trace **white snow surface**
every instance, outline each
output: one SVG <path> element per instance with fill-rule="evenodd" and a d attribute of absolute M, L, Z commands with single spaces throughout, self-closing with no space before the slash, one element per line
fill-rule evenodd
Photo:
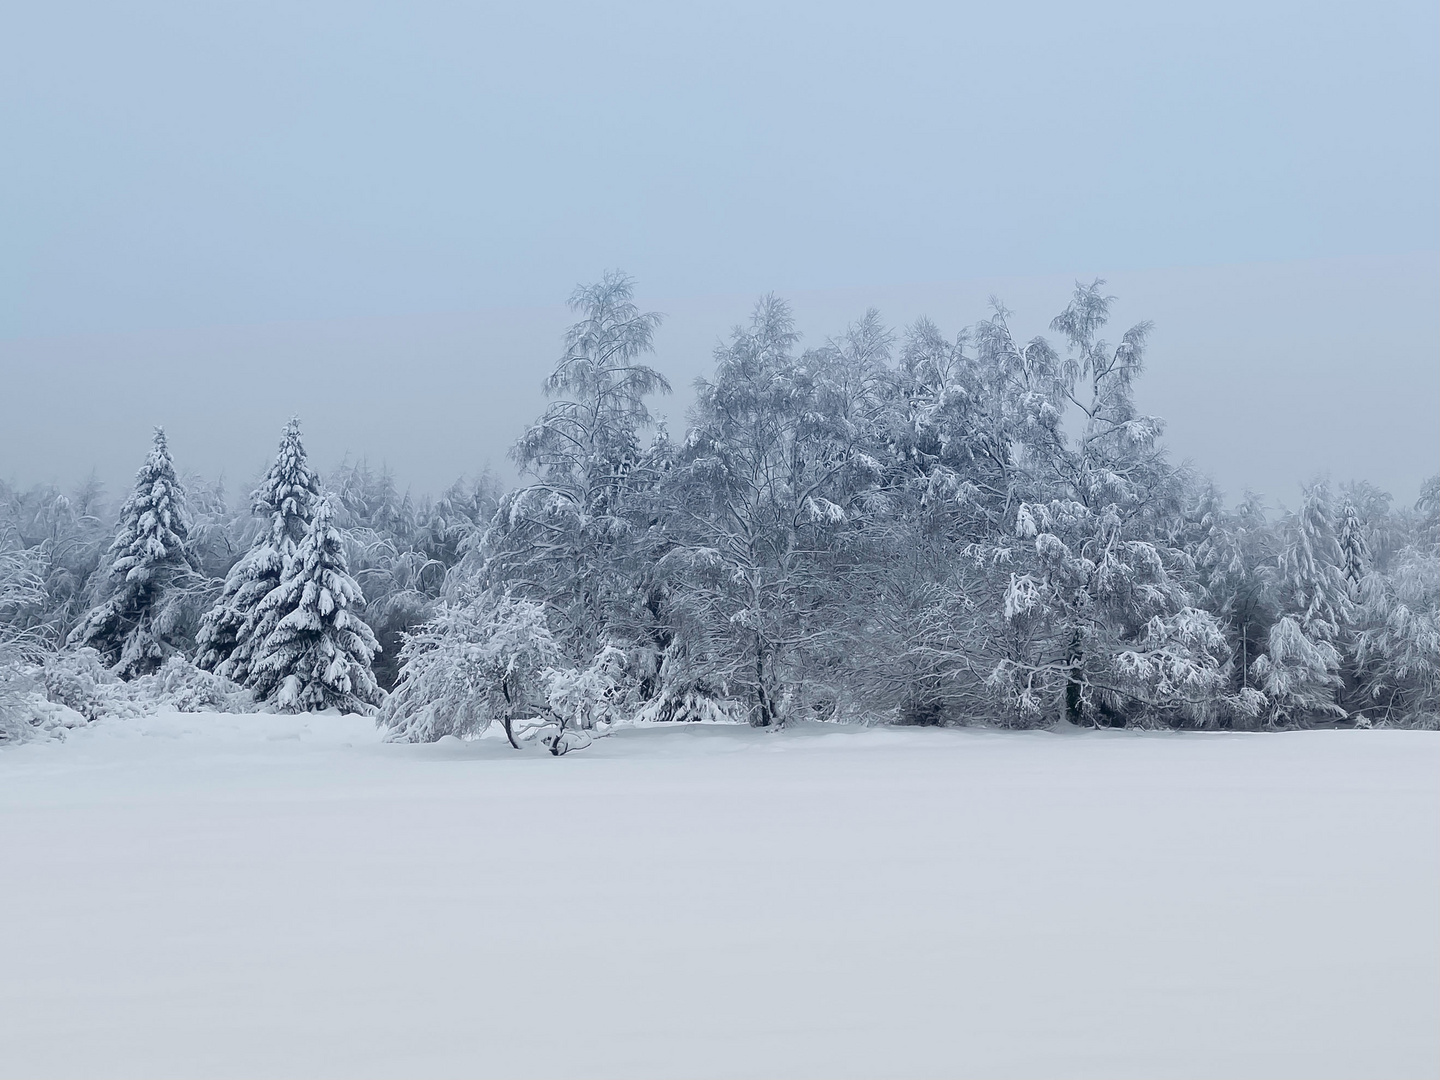
<path fill-rule="evenodd" d="M 806 728 L 774 734 L 723 725 L 629 728 L 565 758 L 513 751 L 497 739 L 415 746 L 386 745 L 360 716 L 170 715 L 93 724 L 63 741 L 0 751 L 0 1075 L 22 1077 L 655 1077 L 1435 1077 L 1440 1063 L 1440 734 L 1391 730 L 1224 735 Z"/>

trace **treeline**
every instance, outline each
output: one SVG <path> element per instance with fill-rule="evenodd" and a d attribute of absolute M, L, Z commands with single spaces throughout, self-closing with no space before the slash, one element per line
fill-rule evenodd
<path fill-rule="evenodd" d="M 1004 310 L 951 338 L 925 320 L 897 336 L 872 311 L 839 338 L 803 352 L 787 305 L 767 296 L 718 349 L 680 440 L 653 424 L 646 403 L 670 387 L 648 362 L 660 316 L 638 310 L 623 275 L 577 290 L 563 357 L 544 385 L 552 402 L 513 450 L 529 482 L 503 494 L 490 480 L 454 487 L 438 500 L 410 501 L 385 477 L 357 467 L 317 479 L 292 422 L 267 479 L 243 511 L 230 508 L 222 490 L 177 480 L 161 435 L 114 528 L 92 481 L 72 494 L 0 488 L 5 573 L 0 618 L 11 652 L 35 666 L 88 646 L 118 679 L 142 679 L 168 664 L 192 663 L 275 707 L 373 709 L 398 739 L 473 734 L 499 719 L 514 742 L 537 730 L 557 753 L 617 716 L 670 720 L 729 717 L 768 727 L 797 719 L 1258 729 L 1339 722 L 1437 727 L 1440 714 L 1440 477 L 1408 508 L 1367 483 L 1309 485 L 1297 510 L 1272 517 L 1251 493 L 1229 507 L 1211 483 L 1166 458 L 1160 421 L 1137 412 L 1132 389 L 1142 370 L 1148 324 L 1103 341 L 1111 300 L 1097 284 L 1081 287 L 1050 327 L 1057 340 L 1015 338 Z"/>

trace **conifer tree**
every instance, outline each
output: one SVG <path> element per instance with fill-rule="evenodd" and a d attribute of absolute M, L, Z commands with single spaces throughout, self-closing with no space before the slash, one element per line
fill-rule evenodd
<path fill-rule="evenodd" d="M 111 565 L 100 587 L 104 597 L 71 633 L 69 643 L 96 649 L 119 676 L 129 679 L 153 672 L 184 644 L 182 585 L 193 572 L 187 547 L 189 524 L 183 488 L 178 480 L 163 430 L 156 427 L 152 448 L 137 475 L 134 490 L 121 507 L 118 531 L 107 553 Z"/>
<path fill-rule="evenodd" d="M 1276 721 L 1303 723 L 1316 716 L 1345 716 L 1336 699 L 1345 684 L 1340 674 L 1343 658 L 1341 650 L 1353 613 L 1342 564 L 1344 556 L 1334 528 L 1329 487 L 1323 481 L 1306 488 L 1301 510 L 1287 522 L 1286 542 L 1276 563 L 1275 582 L 1281 616 L 1270 630 L 1267 655 L 1256 659 L 1252 669 L 1270 700 Z"/>
<path fill-rule="evenodd" d="M 1343 555 L 1334 527 L 1329 488 L 1322 482 L 1306 488 L 1301 510 L 1288 521 L 1286 544 L 1278 559 L 1276 583 L 1284 614 L 1294 617 L 1305 634 L 1313 640 L 1337 641 L 1350 618 L 1350 607 L 1342 565 Z"/>
<path fill-rule="evenodd" d="M 311 525 L 288 561 L 280 584 L 268 593 L 257 609 L 257 626 L 276 616 L 273 628 L 260 647 L 252 668 L 252 683 L 271 687 L 265 696 L 286 711 L 319 711 L 333 706 L 347 712 L 371 713 L 383 699 L 370 666 L 379 646 L 374 634 L 356 610 L 364 602 L 361 588 L 349 574 L 342 535 L 335 525 L 329 500 L 321 499 L 315 506 Z"/>
<path fill-rule="evenodd" d="M 1297 618 L 1282 615 L 1268 634 L 1267 652 L 1254 662 L 1252 671 L 1270 703 L 1268 715 L 1272 725 L 1304 723 L 1315 717 L 1334 718 L 1345 716 L 1345 711 L 1336 704 L 1336 696 L 1343 686 L 1339 672 L 1341 657 L 1335 646 L 1326 637 L 1306 633 Z"/>
<path fill-rule="evenodd" d="M 197 640 L 199 648 L 196 664 L 258 691 L 262 697 L 272 687 L 254 682 L 253 664 L 258 650 L 285 612 L 262 607 L 262 602 L 280 583 L 286 564 L 307 532 L 320 491 L 316 475 L 309 467 L 301 439 L 299 418 L 291 418 L 285 429 L 275 461 L 252 498 L 252 513 L 269 519 L 248 552 L 230 569 L 221 598 L 202 620 Z"/>
<path fill-rule="evenodd" d="M 1369 567 L 1370 552 L 1363 525 L 1358 511 L 1353 500 L 1347 497 L 1342 508 L 1339 541 L 1342 558 L 1342 567 L 1350 600 L 1359 601 L 1361 593 L 1361 583 Z"/>

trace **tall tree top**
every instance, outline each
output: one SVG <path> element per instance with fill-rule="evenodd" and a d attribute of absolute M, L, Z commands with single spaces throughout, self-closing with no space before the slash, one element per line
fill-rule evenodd
<path fill-rule="evenodd" d="M 300 419 L 293 416 L 286 425 L 275 461 L 253 496 L 252 511 L 258 515 L 269 515 L 271 519 L 270 542 L 278 548 L 293 548 L 305 534 L 320 495 L 318 478 L 310 468 L 301 438 Z"/>
<path fill-rule="evenodd" d="M 577 288 L 569 300 L 570 308 L 581 316 L 565 333 L 566 352 L 543 385 L 547 396 L 556 399 L 520 440 L 511 454 L 518 464 L 550 479 L 576 472 L 609 472 L 615 459 L 635 454 L 635 431 L 652 423 L 643 399 L 651 393 L 670 393 L 670 383 L 656 370 L 636 361 L 653 350 L 653 334 L 663 318 L 657 313 L 642 313 L 633 300 L 633 281 L 623 273 L 611 271 L 598 283 Z"/>
<path fill-rule="evenodd" d="M 159 563 L 185 559 L 189 527 L 183 488 L 178 480 L 163 429 L 156 427 L 151 450 L 137 474 L 134 489 L 121 508 L 119 530 L 109 550 L 115 561 L 112 568 L 115 573 L 130 575 L 138 569 Z"/>

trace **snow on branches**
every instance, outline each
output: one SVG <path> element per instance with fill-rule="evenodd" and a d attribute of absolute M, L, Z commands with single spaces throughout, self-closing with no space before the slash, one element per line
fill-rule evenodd
<path fill-rule="evenodd" d="M 490 479 L 454 486 L 438 500 L 413 499 L 385 472 L 350 462 L 330 477 L 336 501 L 326 505 L 293 419 L 248 514 L 228 510 L 221 486 L 192 481 L 194 522 L 161 433 L 109 537 L 96 482 L 74 491 L 0 489 L 0 632 L 33 699 L 39 661 L 60 640 L 94 647 L 112 679 L 139 680 L 177 655 L 241 684 L 269 708 L 374 710 L 392 739 L 476 738 L 498 720 L 512 743 L 568 753 L 618 721 L 738 720 L 775 728 L 798 720 L 1260 728 L 1342 721 L 1435 726 L 1440 675 L 1440 477 L 1408 508 L 1366 483 L 1309 484 L 1296 511 L 1274 513 L 1248 491 L 1231 506 L 1212 484 L 1168 459 L 1161 420 L 1140 413 L 1134 392 L 1147 360 L 1147 322 L 1105 340 L 1113 303 L 1100 281 L 1079 285 L 1046 334 L 1026 336 L 1005 307 L 951 337 L 925 319 L 896 335 L 872 310 L 835 338 L 803 346 L 788 304 L 770 295 L 719 344 L 680 439 L 652 420 L 648 402 L 670 386 L 650 361 L 660 317 L 638 307 L 631 279 L 613 273 L 571 295 L 575 319 L 544 389 L 549 402 L 513 450 L 526 482 L 506 494 Z M 172 665 L 176 695 L 221 693 Z M 124 697 L 107 682 L 94 700 Z"/>
<path fill-rule="evenodd" d="M 163 430 L 156 428 L 150 453 L 136 476 L 134 490 L 121 507 L 119 525 L 108 553 L 109 573 L 95 582 L 101 598 L 70 635 L 71 644 L 95 648 L 121 677 L 132 678 L 152 672 L 171 655 L 184 647 L 187 620 L 194 614 L 191 587 L 197 583 L 187 546 L 189 526 L 184 490 L 178 480 Z"/>
<path fill-rule="evenodd" d="M 280 584 L 270 591 L 259 605 L 262 623 L 266 613 L 282 613 L 260 647 L 254 673 L 273 688 L 268 698 L 285 711 L 316 711 L 334 707 L 347 712 L 372 712 L 382 701 L 370 664 L 379 647 L 372 631 L 358 613 L 364 595 L 348 571 L 341 533 L 334 525 L 331 504 L 323 498 L 316 505 L 309 527 L 286 565 Z"/>

